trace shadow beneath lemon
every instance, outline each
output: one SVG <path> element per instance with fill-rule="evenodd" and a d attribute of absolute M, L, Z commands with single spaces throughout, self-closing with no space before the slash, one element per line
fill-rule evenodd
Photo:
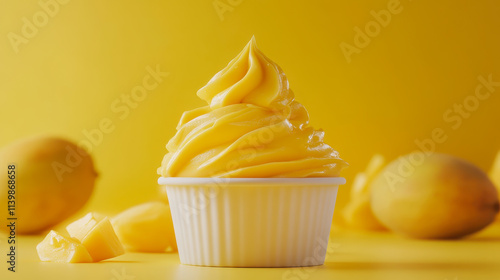
<path fill-rule="evenodd" d="M 500 241 L 500 236 L 475 236 L 467 239 L 467 242 L 489 242 Z"/>

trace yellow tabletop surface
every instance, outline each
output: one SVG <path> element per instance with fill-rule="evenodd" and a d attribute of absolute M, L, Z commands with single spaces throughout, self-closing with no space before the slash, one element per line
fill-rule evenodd
<path fill-rule="evenodd" d="M 0 279 L 85 279 L 100 280 L 165 279 L 281 279 L 285 280 L 326 279 L 402 279 L 406 280 L 417 279 L 455 280 L 478 279 L 500 279 L 500 224 L 496 224 L 483 231 L 466 239 L 445 241 L 437 240 L 412 240 L 386 232 L 363 232 L 336 228 L 332 230 L 325 264 L 321 266 L 298 268 L 221 268 L 181 265 L 177 253 L 129 253 L 113 259 L 91 264 L 67 264 L 40 262 L 35 249 L 36 244 L 42 240 L 44 236 L 18 236 L 18 260 L 15 273 L 8 271 L 6 262 L 2 261 Z M 6 236 L 2 235 L 2 254 L 5 260 Z"/>

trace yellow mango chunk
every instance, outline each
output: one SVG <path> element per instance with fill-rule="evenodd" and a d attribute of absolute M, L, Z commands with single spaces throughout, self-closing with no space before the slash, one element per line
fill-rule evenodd
<path fill-rule="evenodd" d="M 119 214 L 112 219 L 112 223 L 120 240 L 128 251 L 145 252 L 165 252 L 170 247 L 173 252 L 177 250 L 174 230 L 169 205 L 161 202 L 150 202 L 141 204 L 128 209 Z"/>
<path fill-rule="evenodd" d="M 67 226 L 66 229 L 71 236 L 79 240 L 88 251 L 95 262 L 115 257 L 123 254 L 124 250 L 123 246 L 120 242 L 108 218 L 102 215 L 95 213 L 90 213 Z"/>
<path fill-rule="evenodd" d="M 71 236 L 79 240 L 83 240 L 86 235 L 96 226 L 99 221 L 103 220 L 106 216 L 99 213 L 94 212 L 90 212 L 83 217 L 76 221 L 75 221 L 67 226 L 66 229 Z"/>
<path fill-rule="evenodd" d="M 41 261 L 59 262 L 68 263 L 85 263 L 92 262 L 93 260 L 86 248 L 77 240 L 72 238 L 64 236 L 53 230 L 49 232 L 49 233 L 42 242 L 39 243 L 36 248 Z"/>
<path fill-rule="evenodd" d="M 375 154 L 371 159 L 365 171 L 357 174 L 353 182 L 350 195 L 351 195 L 350 200 L 344 209 L 343 214 L 344 220 L 349 227 L 366 230 L 381 230 L 385 228 L 377 219 L 372 212 L 370 202 L 370 185 L 373 180 L 383 168 L 385 165 L 385 158 L 381 155 Z"/>

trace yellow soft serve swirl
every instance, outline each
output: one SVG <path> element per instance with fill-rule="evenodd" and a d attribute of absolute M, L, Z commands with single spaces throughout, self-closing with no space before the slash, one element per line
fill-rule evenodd
<path fill-rule="evenodd" d="M 185 112 L 178 125 L 176 134 L 167 144 L 167 152 L 157 173 L 164 177 L 221 177 L 254 178 L 281 177 L 337 177 L 341 169 L 347 165 L 333 148 L 323 142 L 324 132 L 310 127 L 308 114 L 305 108 L 295 100 L 293 93 L 289 88 L 288 81 L 281 68 L 265 56 L 257 47 L 253 37 L 242 51 L 222 70 L 213 77 L 197 94 L 210 105 Z"/>

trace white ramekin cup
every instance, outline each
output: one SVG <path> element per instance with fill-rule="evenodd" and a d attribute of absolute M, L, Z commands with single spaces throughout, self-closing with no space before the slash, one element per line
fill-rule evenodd
<path fill-rule="evenodd" d="M 320 265 L 324 263 L 338 187 L 346 182 L 343 177 L 313 178 L 200 178 L 160 177 L 157 182 L 166 189 L 170 205 L 181 263 L 191 265 L 235 267 L 284 267 Z"/>

